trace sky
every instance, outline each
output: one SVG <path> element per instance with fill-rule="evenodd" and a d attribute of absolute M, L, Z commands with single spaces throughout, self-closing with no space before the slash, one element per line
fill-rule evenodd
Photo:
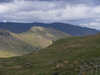
<path fill-rule="evenodd" d="M 78 26 L 93 28 L 99 30 L 100 30 L 100 0 L 0 0 L 0 22 L 21 22 L 28 23 L 35 22 L 50 23 L 57 22 L 66 23 L 70 23 L 76 25 L 80 25 Z"/>

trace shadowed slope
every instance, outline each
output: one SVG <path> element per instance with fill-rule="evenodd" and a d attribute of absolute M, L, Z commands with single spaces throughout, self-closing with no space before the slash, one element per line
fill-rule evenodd
<path fill-rule="evenodd" d="M 0 30 L 0 57 L 6 57 L 17 56 L 21 55 L 32 52 L 34 50 L 33 47 L 22 41 L 16 38 L 11 35 L 11 32 L 10 32 L 6 30 Z"/>

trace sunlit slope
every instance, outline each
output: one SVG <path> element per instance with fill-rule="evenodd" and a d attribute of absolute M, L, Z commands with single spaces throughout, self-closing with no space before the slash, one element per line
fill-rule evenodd
<path fill-rule="evenodd" d="M 20 40 L 16 38 L 11 35 L 11 32 L 4 30 L 0 30 L 0 59 L 2 57 L 6 57 L 17 56 L 21 55 L 32 52 L 34 50 L 33 47 Z"/>
<path fill-rule="evenodd" d="M 28 32 L 24 32 L 19 34 L 12 34 L 12 35 L 21 40 L 22 40 L 27 43 L 33 46 L 40 48 L 44 48 L 52 44 L 52 40 L 53 41 L 63 38 L 71 36 L 66 34 L 66 33 L 50 28 L 48 28 L 37 26 L 33 26 Z"/>
<path fill-rule="evenodd" d="M 47 48 L 43 49 L 38 52 L 32 53 L 31 54 L 19 57 L 16 57 L 8 59 L 0 59 L 0 75 L 32 75 L 100 75 L 100 67 L 99 69 L 100 61 L 100 34 L 98 34 L 98 35 L 82 37 L 73 37 L 60 40 L 57 41 L 52 45 Z"/>

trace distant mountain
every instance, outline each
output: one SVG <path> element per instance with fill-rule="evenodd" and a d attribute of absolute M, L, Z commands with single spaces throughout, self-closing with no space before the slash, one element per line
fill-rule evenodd
<path fill-rule="evenodd" d="M 6 29 L 7 29 L 11 31 L 12 32 L 19 33 L 28 31 L 28 30 L 32 28 L 30 27 L 36 26 L 40 26 L 50 28 L 48 27 L 53 28 L 66 33 L 71 35 L 76 36 L 90 35 L 98 33 L 100 31 L 97 30 L 84 27 L 81 27 L 74 25 L 62 23 L 53 23 L 49 24 L 43 23 L 13 23 L 7 22 L 9 23 L 0 23 L 0 28 L 3 29 L 1 28 Z"/>

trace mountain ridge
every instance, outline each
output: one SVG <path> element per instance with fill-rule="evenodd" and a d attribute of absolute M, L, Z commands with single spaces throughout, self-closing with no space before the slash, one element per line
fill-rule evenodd
<path fill-rule="evenodd" d="M 0 23 L 0 28 L 3 29 L 7 29 L 11 31 L 12 32 L 19 33 L 29 31 L 27 30 L 31 29 L 32 26 L 40 26 L 49 28 L 50 27 L 58 30 L 66 33 L 74 36 L 78 36 L 91 35 L 95 34 L 99 32 L 100 32 L 100 31 L 94 29 L 83 27 L 78 26 L 70 24 L 64 23 L 17 23 L 11 22 L 3 23 L 4 22 Z"/>

